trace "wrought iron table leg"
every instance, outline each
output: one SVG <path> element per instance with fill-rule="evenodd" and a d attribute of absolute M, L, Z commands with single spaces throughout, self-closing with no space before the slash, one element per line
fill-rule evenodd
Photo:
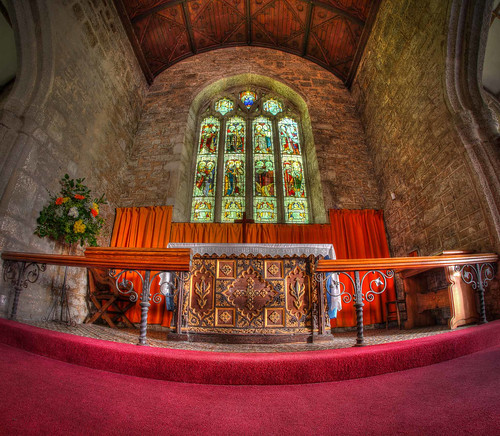
<path fill-rule="evenodd" d="M 14 285 L 14 298 L 11 312 L 10 319 L 15 320 L 17 315 L 17 311 L 20 295 L 22 289 L 22 285 L 21 283 L 24 273 L 26 265 L 26 262 L 20 262 L 22 263 L 18 263 L 18 276 L 16 281 Z"/>
<path fill-rule="evenodd" d="M 355 346 L 359 347 L 364 345 L 364 338 L 363 315 L 363 309 L 364 305 L 363 301 L 362 284 L 360 280 L 359 271 L 355 271 L 355 301 L 354 306 L 356 310 L 357 330 L 357 337 Z"/>
<path fill-rule="evenodd" d="M 143 282 L 143 286 L 140 305 L 141 307 L 141 319 L 140 328 L 139 345 L 147 345 L 146 337 L 147 333 L 147 323 L 148 313 L 150 305 L 150 271 L 145 271 L 145 277 Z"/>

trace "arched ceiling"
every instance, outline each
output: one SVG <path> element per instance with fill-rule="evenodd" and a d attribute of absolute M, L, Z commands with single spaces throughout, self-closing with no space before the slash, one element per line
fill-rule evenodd
<path fill-rule="evenodd" d="M 248 45 L 267 47 L 292 53 L 317 63 L 333 73 L 349 86 L 354 76 L 372 24 L 381 0 L 114 0 L 138 58 L 149 82 L 162 71 L 185 58 L 207 51 L 225 47 Z"/>

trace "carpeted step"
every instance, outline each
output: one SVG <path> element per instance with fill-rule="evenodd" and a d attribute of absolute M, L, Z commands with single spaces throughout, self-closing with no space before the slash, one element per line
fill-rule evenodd
<path fill-rule="evenodd" d="M 82 337 L 46 330 L 0 318 L 0 342 L 40 355 L 82 366 L 141 377 L 180 382 L 207 384 L 263 385 L 315 383 L 338 381 L 366 377 L 430 365 L 476 352 L 500 344 L 500 320 L 483 325 L 428 337 L 359 348 L 283 353 L 227 353 L 143 347 Z"/>

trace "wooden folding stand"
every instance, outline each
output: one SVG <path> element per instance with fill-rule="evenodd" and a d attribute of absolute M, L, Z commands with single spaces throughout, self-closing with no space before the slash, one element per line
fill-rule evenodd
<path fill-rule="evenodd" d="M 134 324 L 128 319 L 126 312 L 136 304 L 130 301 L 128 296 L 119 293 L 116 287 L 115 279 L 109 276 L 108 270 L 99 268 L 88 268 L 89 280 L 89 298 L 98 310 L 84 323 L 92 324 L 101 318 L 112 328 L 117 328 L 115 323 L 121 320 L 128 328 L 135 328 Z"/>

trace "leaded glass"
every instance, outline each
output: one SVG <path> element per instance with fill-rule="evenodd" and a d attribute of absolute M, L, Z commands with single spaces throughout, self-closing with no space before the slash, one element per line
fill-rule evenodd
<path fill-rule="evenodd" d="M 223 196 L 241 196 L 245 195 L 245 159 L 244 155 L 226 155 L 224 161 L 224 183 Z"/>
<path fill-rule="evenodd" d="M 270 157 L 260 157 L 255 158 L 254 163 L 254 175 L 255 195 L 259 196 L 268 197 L 275 197 L 275 183 L 274 160 L 274 156 L 271 155 Z"/>
<path fill-rule="evenodd" d="M 215 110 L 222 114 L 223 116 L 227 113 L 233 110 L 234 106 L 234 103 L 230 100 L 226 98 L 223 98 L 215 103 Z"/>
<path fill-rule="evenodd" d="M 214 222 L 214 198 L 193 198 L 192 210 L 191 221 L 196 222 Z"/>
<path fill-rule="evenodd" d="M 281 103 L 278 101 L 274 99 L 270 99 L 266 101 L 265 101 L 263 105 L 263 109 L 268 112 L 269 112 L 273 115 L 277 115 L 279 113 L 283 111 L 283 107 Z"/>
<path fill-rule="evenodd" d="M 222 204 L 222 222 L 234 222 L 234 220 L 239 220 L 243 219 L 243 214 L 245 210 L 245 201 L 244 197 L 224 197 Z"/>
<path fill-rule="evenodd" d="M 244 143 L 245 145 L 245 120 L 239 117 L 234 117 L 228 120 L 226 130 L 226 142 L 225 149 L 226 153 L 235 153 L 237 154 L 245 152 Z"/>
<path fill-rule="evenodd" d="M 254 218 L 255 222 L 260 223 L 277 223 L 277 200 L 274 198 L 263 198 L 255 197 L 254 200 Z"/>
<path fill-rule="evenodd" d="M 241 102 L 248 108 L 246 109 L 250 109 L 252 105 L 253 105 L 257 98 L 257 94 L 251 91 L 244 91 L 239 94 Z"/>
<path fill-rule="evenodd" d="M 299 156 L 284 156 L 282 160 L 283 170 L 283 175 L 284 197 L 300 197 L 304 198 L 306 194 L 304 177 L 303 172 L 302 158 Z"/>
<path fill-rule="evenodd" d="M 215 194 L 216 166 L 216 158 L 214 157 L 201 155 L 198 158 L 196 167 L 195 180 L 193 195 L 195 197 L 213 197 Z"/>
<path fill-rule="evenodd" d="M 300 151 L 298 129 L 297 123 L 293 120 L 289 118 L 284 118 L 278 123 L 279 135 L 280 139 L 281 153 L 291 155 L 301 155 L 301 149 Z"/>
<path fill-rule="evenodd" d="M 307 200 L 303 199 L 285 199 L 285 220 L 287 223 L 306 224 L 308 223 L 308 213 Z"/>
<path fill-rule="evenodd" d="M 253 141 L 254 153 L 265 154 L 269 154 L 273 153 L 272 136 L 272 125 L 271 121 L 267 118 L 263 117 L 257 117 L 253 122 Z"/>
<path fill-rule="evenodd" d="M 209 117 L 204 119 L 201 126 L 199 146 L 198 150 L 198 154 L 212 154 L 217 153 L 217 149 L 219 136 L 219 131 L 220 123 L 218 119 L 214 117 Z"/>

